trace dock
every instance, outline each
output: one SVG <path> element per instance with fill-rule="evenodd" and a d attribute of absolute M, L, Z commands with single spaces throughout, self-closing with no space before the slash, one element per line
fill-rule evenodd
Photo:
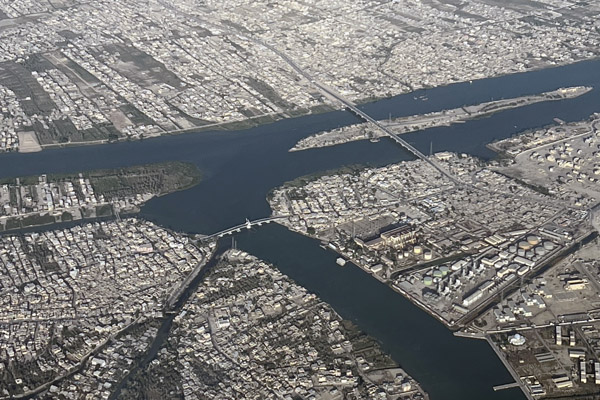
<path fill-rule="evenodd" d="M 515 381 L 511 384 L 517 385 L 514 387 L 519 387 L 527 399 L 528 400 L 534 400 L 533 396 L 521 381 L 519 376 L 510 364 L 506 359 L 504 355 L 499 348 L 498 348 L 489 335 L 486 335 L 485 338 L 488 343 L 497 356 L 504 365 Z M 507 389 L 509 384 L 505 385 L 499 385 L 503 389 Z M 501 390 L 494 387 L 494 390 Z"/>
<path fill-rule="evenodd" d="M 511 382 L 513 383 L 510 383 L 499 385 L 494 386 L 493 389 L 494 391 L 498 391 L 506 389 L 516 388 L 520 387 L 520 384 L 516 382 Z"/>

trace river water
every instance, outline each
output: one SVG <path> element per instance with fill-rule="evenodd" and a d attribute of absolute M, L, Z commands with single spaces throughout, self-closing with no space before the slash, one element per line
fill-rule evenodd
<path fill-rule="evenodd" d="M 0 155 L 0 178 L 5 177 L 57 172 L 72 172 L 100 168 L 109 168 L 171 160 L 191 161 L 203 171 L 204 179 L 197 187 L 151 200 L 141 209 L 143 217 L 172 229 L 192 233 L 210 233 L 242 223 L 245 218 L 256 219 L 271 214 L 265 198 L 269 190 L 299 176 L 352 164 L 382 165 L 414 158 L 394 143 L 385 139 L 377 143 L 355 142 L 335 147 L 290 153 L 286 151 L 300 139 L 320 131 L 359 122 L 352 114 L 343 110 L 319 115 L 311 115 L 235 132 L 211 132 L 164 137 L 142 141 L 47 150 L 40 153 Z M 276 264 L 281 270 L 306 288 L 317 293 L 344 317 L 352 320 L 362 329 L 377 338 L 406 371 L 417 379 L 435 400 L 522 399 L 518 390 L 492 392 L 491 386 L 511 381 L 510 376 L 485 342 L 455 337 L 434 319 L 355 266 L 336 267 L 334 254 L 321 249 L 316 241 L 294 234 L 279 226 L 269 225 L 237 236 L 239 247 Z M 538 93 L 566 86 L 585 85 L 600 88 L 600 60 L 595 60 L 557 68 L 457 84 L 431 89 L 363 105 L 364 110 L 379 119 L 436 111 L 498 99 Z M 491 141 L 512 135 L 523 130 L 551 124 L 556 117 L 566 121 L 580 120 L 600 110 L 600 90 L 596 89 L 576 99 L 539 103 L 448 127 L 435 128 L 402 136 L 423 152 L 445 150 L 463 152 L 486 158 L 494 155 L 484 146 Z M 419 99 L 423 94 L 428 100 Z"/>
<path fill-rule="evenodd" d="M 313 291 L 334 308 L 343 318 L 352 320 L 370 335 L 378 339 L 384 349 L 412 376 L 420 382 L 433 400 L 514 400 L 524 398 L 519 389 L 496 392 L 491 389 L 494 385 L 511 382 L 511 376 L 485 341 L 455 337 L 446 327 L 401 296 L 354 265 L 340 267 L 335 263 L 337 255 L 320 247 L 316 241 L 290 232 L 280 225 L 272 224 L 254 231 L 246 231 L 236 237 L 238 247 L 276 265 L 284 273 L 290 276 L 297 282 Z"/>

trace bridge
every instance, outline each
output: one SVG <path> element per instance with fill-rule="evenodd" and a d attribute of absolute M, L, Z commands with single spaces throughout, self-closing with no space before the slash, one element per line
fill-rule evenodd
<path fill-rule="evenodd" d="M 383 132 L 405 149 L 418 158 L 428 163 L 429 164 L 444 176 L 451 180 L 455 184 L 460 185 L 461 183 L 457 178 L 440 166 L 432 159 L 428 157 L 397 134 L 387 127 L 360 109 L 351 102 L 318 83 L 313 81 L 313 83 L 331 96 L 335 98 L 340 102 L 350 111 L 360 118 Z"/>
<path fill-rule="evenodd" d="M 286 54 L 263 40 L 252 35 L 247 35 L 242 32 L 234 31 L 227 27 L 212 23 L 208 21 L 180 10 L 164 0 L 159 0 L 160 4 L 176 13 L 183 15 L 187 18 L 193 19 L 202 24 L 215 27 L 217 29 L 253 42 L 266 48 L 278 56 L 294 70 L 309 82 L 328 98 L 336 100 L 360 118 L 382 131 L 408 151 L 418 158 L 426 162 L 457 185 L 463 184 L 454 176 L 425 155 L 398 135 L 357 107 L 352 102 L 316 80 L 305 70 Z"/>
<path fill-rule="evenodd" d="M 274 217 L 268 217 L 251 221 L 247 219 L 245 223 L 238 225 L 216 233 L 209 235 L 200 237 L 199 240 L 202 241 L 209 241 L 209 240 L 221 238 L 228 235 L 241 232 L 244 229 L 250 229 L 255 226 L 259 226 L 273 222 L 282 219 L 289 218 L 286 216 L 278 216 Z"/>
<path fill-rule="evenodd" d="M 314 86 L 320 90 L 325 95 L 338 101 L 347 109 L 363 120 L 371 124 L 378 129 L 382 131 L 389 137 L 395 141 L 408 151 L 418 158 L 426 162 L 442 174 L 448 178 L 454 183 L 460 185 L 461 183 L 458 179 L 440 166 L 417 149 L 388 128 L 357 107 L 354 103 L 335 92 L 331 89 L 313 79 L 309 74 L 284 53 L 273 46 L 259 39 L 252 39 L 275 53 L 297 72 L 309 81 Z"/>
<path fill-rule="evenodd" d="M 361 118 L 382 131 L 408 151 L 420 159 L 426 162 L 457 185 L 462 183 L 455 178 L 455 177 L 439 165 L 432 159 L 428 157 L 388 128 L 352 104 L 345 104 L 348 109 Z"/>
<path fill-rule="evenodd" d="M 249 221 L 247 218 L 245 223 L 227 229 L 207 236 L 197 235 L 196 238 L 201 242 L 217 239 L 233 233 L 240 232 L 244 229 L 250 229 L 254 226 L 259 226 L 273 222 L 280 219 L 289 218 L 286 216 L 277 216 L 275 217 L 270 217 Z M 166 303 L 166 310 L 173 310 L 180 297 L 198 275 L 205 265 L 204 259 L 197 263 L 197 264 L 193 270 L 188 274 L 184 281 L 179 284 L 178 287 L 173 290 L 168 297 Z"/>

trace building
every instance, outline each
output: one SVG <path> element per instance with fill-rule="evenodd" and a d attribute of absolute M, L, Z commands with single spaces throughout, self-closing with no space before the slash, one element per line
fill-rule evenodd
<path fill-rule="evenodd" d="M 581 359 L 580 360 L 580 379 L 581 383 L 587 383 L 586 361 L 584 357 L 583 358 Z"/>
<path fill-rule="evenodd" d="M 364 239 L 356 238 L 353 240 L 360 246 L 369 250 L 378 250 L 386 246 L 394 247 L 400 249 L 402 249 L 409 245 L 416 243 L 416 232 L 413 226 L 406 224 L 401 225 L 401 226 L 382 231 L 376 236 Z"/>
<path fill-rule="evenodd" d="M 462 302 L 462 306 L 468 307 L 475 303 L 483 297 L 483 291 L 479 289 L 478 289 L 470 295 L 464 298 Z"/>
<path fill-rule="evenodd" d="M 392 246 L 396 248 L 402 249 L 416 242 L 416 231 L 413 226 L 408 224 L 404 224 L 396 228 L 391 229 L 381 233 L 380 236 L 385 242 L 387 245 Z"/>
<path fill-rule="evenodd" d="M 572 291 L 581 290 L 585 288 L 589 282 L 585 279 L 568 279 L 565 284 L 564 288 L 566 289 L 564 290 Z"/>

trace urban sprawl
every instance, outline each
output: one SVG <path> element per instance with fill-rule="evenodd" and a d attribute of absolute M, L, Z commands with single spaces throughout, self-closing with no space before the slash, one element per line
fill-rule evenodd
<path fill-rule="evenodd" d="M 33 152 L 56 146 L 105 143 L 200 130 L 239 129 L 290 117 L 348 108 L 365 122 L 303 137 L 290 151 L 391 137 L 417 158 L 381 167 L 347 167 L 336 172 L 298 178 L 272 190 L 267 197 L 275 221 L 298 233 L 317 239 L 337 254 L 340 268 L 352 263 L 396 291 L 461 336 L 487 341 L 511 374 L 528 399 L 596 396 L 600 388 L 600 241 L 600 113 L 570 124 L 562 121 L 489 144 L 500 156 L 488 162 L 466 154 L 441 152 L 425 156 L 396 135 L 460 122 L 535 103 L 573 99 L 598 89 L 589 86 L 553 87 L 551 91 L 375 122 L 354 105 L 429 88 L 589 60 L 600 55 L 600 4 L 570 0 L 429 0 L 281 0 L 103 0 L 88 2 L 77 0 L 0 0 L 0 152 Z M 142 398 L 331 400 L 354 399 L 426 400 L 428 393 L 376 341 L 316 296 L 267 263 L 234 247 L 226 250 L 211 236 L 193 236 L 169 230 L 134 215 L 151 198 L 190 188 L 203 179 L 196 165 L 174 162 L 116 169 L 1 179 L 0 184 L 0 232 L 0 269 L 0 399 L 27 398 L 86 399 Z M 422 91 L 413 100 L 428 101 Z"/>
<path fill-rule="evenodd" d="M 598 331 L 600 312 L 600 264 L 596 259 L 600 246 L 597 238 L 600 221 L 598 214 L 600 167 L 600 115 L 594 114 L 587 120 L 569 124 L 561 123 L 493 143 L 490 147 L 503 154 L 503 158 L 486 162 L 464 154 L 438 153 L 430 158 L 451 176 L 456 177 L 454 181 L 423 160 L 408 161 L 379 168 L 357 168 L 321 177 L 302 177 L 271 192 L 269 199 L 274 215 L 287 217 L 279 222 L 298 232 L 321 239 L 341 256 L 337 263 L 352 262 L 409 299 L 462 336 L 489 340 L 526 394 L 531 396 L 593 394 L 600 383 L 600 335 Z"/>
<path fill-rule="evenodd" d="M 419 89 L 569 63 L 597 56 L 600 40 L 598 25 L 599 5 L 568 0 L 509 3 L 497 1 L 431 2 L 389 0 L 281 2 L 238 0 L 216 1 L 148 0 L 142 7 L 134 0 L 105 0 L 90 2 L 75 0 L 56 0 L 45 2 L 18 0 L 0 2 L 0 96 L 1 110 L 0 151 L 38 151 L 47 146 L 85 142 L 100 142 L 151 136 L 199 128 L 236 127 L 340 107 L 330 93 L 359 102 L 406 93 Z"/>

